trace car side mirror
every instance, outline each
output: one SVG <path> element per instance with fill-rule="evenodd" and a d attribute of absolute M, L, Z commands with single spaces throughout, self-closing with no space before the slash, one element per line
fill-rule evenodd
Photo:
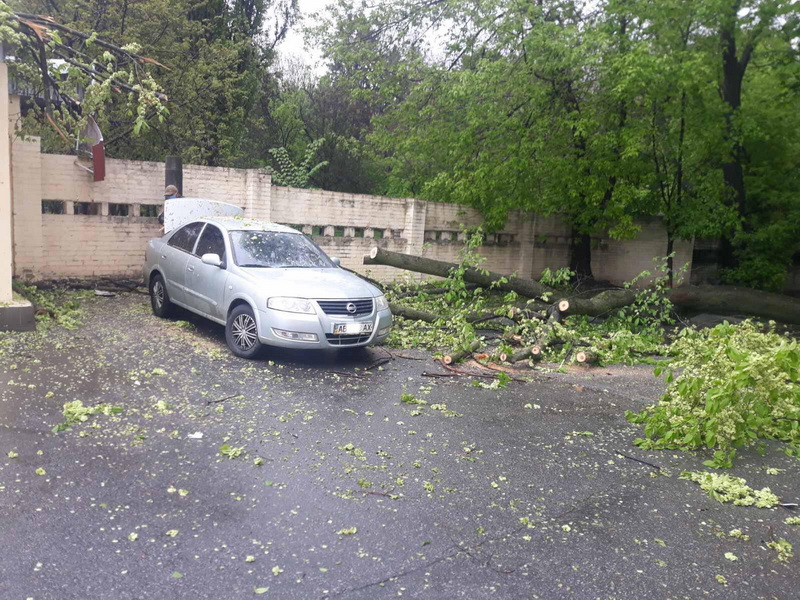
<path fill-rule="evenodd" d="M 341 265 L 341 260 L 337 257 L 331 257 L 331 261 L 336 267 L 340 267 Z"/>
<path fill-rule="evenodd" d="M 208 253 L 203 255 L 202 255 L 201 259 L 202 263 L 210 265 L 221 268 L 223 263 L 219 255 L 215 253 Z"/>

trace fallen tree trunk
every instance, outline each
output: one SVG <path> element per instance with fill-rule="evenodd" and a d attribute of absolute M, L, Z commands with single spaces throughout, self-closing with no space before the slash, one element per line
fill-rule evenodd
<path fill-rule="evenodd" d="M 430 323 L 433 323 L 442 319 L 440 315 L 412 308 L 395 303 L 390 303 L 390 309 L 393 315 L 402 317 L 407 319 L 418 320 Z"/>
<path fill-rule="evenodd" d="M 676 307 L 687 311 L 735 315 L 748 315 L 793 324 L 800 324 L 800 299 L 784 295 L 731 286 L 686 286 L 668 290 L 668 297 Z M 558 305 L 566 301 L 567 309 L 560 312 L 565 316 L 574 315 L 600 316 L 631 305 L 636 297 L 636 291 L 628 289 L 606 290 L 591 298 L 575 297 L 559 300 Z M 381 264 L 446 278 L 451 269 L 457 268 L 456 264 L 373 248 L 369 256 L 364 256 L 364 264 Z M 529 298 L 536 298 L 545 293 L 555 293 L 552 289 L 534 280 L 510 276 L 508 283 L 499 285 L 497 289 L 514 292 Z M 474 269 L 468 269 L 464 274 L 464 280 L 486 287 L 506 276 L 494 272 L 484 273 Z"/>
<path fill-rule="evenodd" d="M 731 286 L 687 286 L 668 290 L 667 296 L 674 306 L 683 310 L 698 313 L 703 312 L 733 315 L 748 315 L 787 323 L 800 324 L 800 300 L 793 297 L 750 289 Z M 636 297 L 636 291 L 627 289 L 605 291 L 591 298 L 571 298 L 565 315 L 578 314 L 592 316 L 597 316 L 609 313 L 632 304 Z"/>
<path fill-rule="evenodd" d="M 633 290 L 625 289 L 609 290 L 600 293 L 590 298 L 573 297 L 562 301 L 567 303 L 566 309 L 562 311 L 564 316 L 575 315 L 585 315 L 593 317 L 603 315 L 627 306 L 634 302 L 636 295 Z"/>
<path fill-rule="evenodd" d="M 452 269 L 457 268 L 457 264 L 417 256 L 389 251 L 375 246 L 363 260 L 364 265 L 385 265 L 412 271 L 446 278 Z M 530 299 L 554 291 L 538 281 L 490 272 L 485 272 L 472 268 L 467 268 L 464 274 L 464 280 L 470 283 L 474 283 L 486 288 L 503 278 L 507 278 L 509 282 L 497 285 L 496 289 L 507 291 L 513 291 Z"/>
<path fill-rule="evenodd" d="M 441 315 L 413 308 L 393 302 L 389 304 L 392 315 L 414 320 L 418 320 L 431 323 L 446 319 Z M 483 313 L 472 313 L 466 316 L 465 320 L 469 323 L 475 324 L 496 319 L 504 318 L 504 315 L 498 314 L 491 312 L 485 312 Z"/>
<path fill-rule="evenodd" d="M 727 314 L 750 315 L 793 324 L 800 324 L 800 298 L 732 286 L 688 286 L 672 289 L 669 296 L 673 304 L 687 310 L 720 314 Z"/>

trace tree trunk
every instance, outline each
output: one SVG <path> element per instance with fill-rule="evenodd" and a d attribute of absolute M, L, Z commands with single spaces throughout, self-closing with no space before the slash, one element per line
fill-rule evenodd
<path fill-rule="evenodd" d="M 393 315 L 413 320 L 418 320 L 430 323 L 434 323 L 442 318 L 441 316 L 430 312 L 419 310 L 408 307 L 395 303 L 390 303 L 390 309 Z"/>
<path fill-rule="evenodd" d="M 375 247 L 363 259 L 363 265 L 386 265 L 394 267 L 446 278 L 453 269 L 457 268 L 457 264 L 417 256 L 394 252 Z M 464 280 L 471 283 L 475 283 L 485 288 L 505 277 L 508 281 L 497 285 L 496 289 L 504 291 L 512 291 L 529 298 L 534 298 L 554 290 L 534 280 L 510 276 L 492 272 L 484 272 L 478 269 L 468 268 L 464 274 Z"/>
<path fill-rule="evenodd" d="M 731 286 L 685 286 L 669 290 L 668 297 L 676 307 L 692 311 L 722 314 L 748 315 L 800 325 L 800 302 L 797 298 L 750 289 Z M 564 315 L 578 314 L 598 316 L 631 304 L 636 299 L 636 291 L 628 289 L 616 289 L 602 292 L 591 298 L 574 297 L 569 299 Z M 444 276 L 458 265 L 374 248 L 369 257 L 364 257 L 364 264 L 384 264 L 423 273 Z M 513 290 L 525 297 L 536 297 L 545 292 L 554 293 L 551 289 L 533 280 L 511 277 L 508 284 L 499 285 L 497 289 L 508 291 Z M 470 268 L 465 274 L 464 279 L 485 287 L 506 276 L 492 272 L 485 274 Z M 561 318 L 561 312 L 555 307 L 555 312 Z M 552 311 L 550 317 L 555 318 Z"/>
<path fill-rule="evenodd" d="M 674 240 L 671 230 L 671 226 L 667 223 L 667 259 L 668 279 L 669 287 L 672 288 L 674 281 L 674 258 L 673 256 Z"/>
<path fill-rule="evenodd" d="M 575 279 L 578 281 L 589 279 L 593 279 L 591 264 L 591 238 L 589 234 L 579 234 L 573 230 L 570 248 L 570 268 L 575 274 Z"/>
<path fill-rule="evenodd" d="M 738 3 L 734 2 L 731 8 L 731 13 L 724 16 L 720 32 L 720 40 L 722 48 L 722 67 L 721 96 L 727 106 L 725 115 L 726 133 L 726 140 L 729 145 L 730 156 L 722 165 L 722 170 L 725 183 L 731 189 L 736 204 L 742 215 L 747 213 L 745 186 L 742 162 L 744 155 L 744 150 L 735 131 L 735 116 L 741 106 L 742 84 L 750 53 L 746 45 L 744 55 L 740 61 L 737 51 L 736 34 L 736 25 L 738 18 L 736 10 Z"/>
<path fill-rule="evenodd" d="M 587 298 L 575 297 L 568 300 L 569 305 L 566 310 L 562 311 L 564 316 L 577 315 L 585 315 L 593 317 L 605 315 L 615 310 L 626 307 L 634 302 L 636 295 L 635 291 L 628 289 L 616 289 L 602 292 L 593 297 Z"/>

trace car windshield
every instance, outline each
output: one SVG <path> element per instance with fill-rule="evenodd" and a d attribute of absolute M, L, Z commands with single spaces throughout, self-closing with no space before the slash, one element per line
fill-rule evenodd
<path fill-rule="evenodd" d="M 334 264 L 320 249 L 303 234 L 296 233 L 239 230 L 230 233 L 236 264 L 241 267 L 280 268 L 333 268 Z"/>

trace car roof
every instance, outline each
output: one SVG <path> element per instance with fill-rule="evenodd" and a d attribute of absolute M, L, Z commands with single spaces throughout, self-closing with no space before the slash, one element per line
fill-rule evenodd
<path fill-rule="evenodd" d="M 243 230 L 291 233 L 295 234 L 300 233 L 296 229 L 283 225 L 266 221 L 239 216 L 217 216 L 200 219 L 203 221 L 213 223 L 229 231 Z"/>

